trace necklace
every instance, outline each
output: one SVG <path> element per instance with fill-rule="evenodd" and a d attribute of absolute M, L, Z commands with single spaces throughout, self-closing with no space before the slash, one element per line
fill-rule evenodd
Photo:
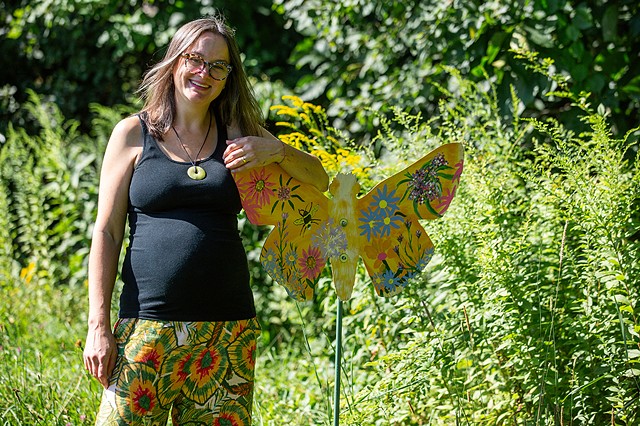
<path fill-rule="evenodd" d="M 201 180 L 206 177 L 206 173 L 204 169 L 197 164 L 197 159 L 207 140 L 210 131 L 211 123 L 211 113 L 209 113 L 209 123 L 207 131 L 205 137 L 197 154 L 196 155 L 194 161 L 189 154 L 178 133 L 173 125 L 171 127 L 179 141 L 189 160 L 191 164 L 187 171 L 187 175 L 194 180 Z"/>

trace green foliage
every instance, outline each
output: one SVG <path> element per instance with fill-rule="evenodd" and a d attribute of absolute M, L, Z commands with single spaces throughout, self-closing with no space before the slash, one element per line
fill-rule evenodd
<path fill-rule="evenodd" d="M 639 424 L 640 420 L 640 330 L 638 305 L 640 286 L 640 177 L 637 160 L 638 130 L 620 133 L 637 115 L 637 78 L 630 74 L 637 38 L 637 4 L 624 2 L 575 4 L 559 1 L 471 4 L 353 2 L 277 2 L 279 12 L 292 19 L 307 36 L 295 55 L 303 73 L 308 65 L 316 75 L 299 81 L 309 98 L 326 92 L 332 103 L 327 111 L 294 97 L 287 98 L 293 106 L 275 106 L 289 142 L 319 153 L 333 172 L 359 164 L 346 141 L 366 125 L 379 130 L 362 144 L 376 154 L 375 168 L 359 170 L 369 186 L 444 142 L 464 142 L 466 161 L 460 190 L 445 218 L 425 224 L 438 253 L 423 275 L 394 300 L 377 298 L 363 270 L 359 271 L 353 298 L 345 304 L 342 424 L 477 425 Z M 105 2 L 21 2 L 15 9 L 0 8 L 5 25 L 0 43 L 8 57 L 20 57 L 11 69 L 39 70 L 33 82 L 48 97 L 31 93 L 5 87 L 2 109 L 24 120 L 7 120 L 6 140 L 0 147 L 0 349 L 0 420 L 7 424 L 90 424 L 98 405 L 98 384 L 84 375 L 78 342 L 84 340 L 86 303 L 86 258 L 96 205 L 98 172 L 104 147 L 115 123 L 132 108 L 91 106 L 89 134 L 77 119 L 66 119 L 64 100 L 91 102 L 94 89 L 121 91 L 106 81 L 53 89 L 57 76 L 41 67 L 46 52 L 59 59 L 106 33 L 92 68 L 115 74 L 122 68 L 140 71 L 162 40 L 192 10 L 211 5 L 148 2 L 145 10 L 114 9 Z M 263 331 L 258 365 L 255 414 L 256 424 L 331 424 L 335 327 L 335 292 L 327 273 L 313 303 L 297 305 L 264 272 L 259 263 L 260 246 L 269 229 L 251 226 L 241 217 L 241 231 L 248 251 L 253 287 Z M 266 83 L 257 86 L 267 105 L 287 88 Z M 83 30 L 85 40 L 60 36 L 74 25 Z M 143 40 L 152 20 L 155 26 L 153 43 Z M 243 45 L 265 35 L 259 30 L 244 40 Z M 575 78 L 579 67 L 588 68 L 586 78 Z M 548 53 L 542 61 L 527 47 Z M 97 15 L 87 12 L 99 4 L 106 7 Z M 338 114 L 344 122 L 330 123 L 329 116 Z M 158 5 L 156 20 L 147 15 Z M 598 74 L 606 81 L 599 91 Z"/>
<path fill-rule="evenodd" d="M 640 79 L 634 71 L 638 61 L 640 26 L 638 2 L 630 0 L 583 2 L 579 3 L 568 0 L 463 2 L 419 1 L 392 2 L 360 0 L 320 0 L 302 1 L 275 0 L 276 10 L 295 23 L 296 29 L 305 37 L 298 45 L 292 57 L 297 66 L 311 71 L 297 82 L 305 100 L 328 97 L 331 105 L 329 115 L 338 119 L 337 126 L 356 132 L 370 132 L 375 126 L 366 107 L 378 110 L 394 105 L 430 116 L 436 112 L 439 94 L 434 86 L 449 84 L 449 77 L 442 65 L 457 68 L 465 77 L 481 81 L 488 77 L 495 83 L 501 112 L 508 114 L 511 85 L 516 88 L 529 116 L 553 114 L 570 127 L 580 126 L 576 111 L 568 107 L 565 98 L 545 98 L 546 93 L 555 89 L 544 76 L 533 75 L 514 56 L 510 49 L 524 48 L 537 51 L 554 60 L 558 71 L 571 77 L 575 93 L 592 92 L 594 104 L 601 104 L 614 113 L 614 130 L 621 134 L 638 123 L 640 104 Z"/>
<path fill-rule="evenodd" d="M 530 49 L 552 59 L 559 73 L 572 77 L 574 93 L 591 92 L 593 103 L 611 111 L 612 129 L 617 137 L 638 123 L 640 79 L 634 71 L 638 61 L 640 26 L 638 3 L 632 0 L 577 2 L 558 0 L 472 2 L 329 0 L 284 0 L 248 2 L 213 0 L 202 2 L 167 1 L 117 2 L 107 0 L 23 1 L 3 2 L 0 11 L 0 46 L 6 66 L 0 69 L 0 134 L 5 134 L 7 122 L 30 129 L 29 118 L 20 113 L 28 89 L 36 90 L 58 104 L 65 116 L 77 118 L 86 132 L 90 122 L 89 104 L 113 105 L 129 101 L 147 65 L 158 58 L 174 30 L 184 22 L 220 8 L 237 28 L 237 38 L 246 56 L 245 65 L 256 78 L 264 100 L 282 94 L 280 79 L 304 98 L 329 106 L 329 116 L 336 120 L 335 126 L 359 135 L 375 131 L 377 124 L 366 108 L 380 110 L 392 105 L 430 117 L 437 109 L 439 93 L 435 86 L 447 86 L 449 77 L 443 66 L 456 67 L 465 77 L 480 81 L 488 77 L 495 83 L 502 114 L 509 114 L 511 86 L 516 88 L 527 116 L 556 115 L 560 122 L 572 128 L 581 125 L 577 112 L 567 106 L 566 99 L 544 96 L 555 89 L 554 83 L 534 74 L 518 61 L 512 49 Z"/>
<path fill-rule="evenodd" d="M 2 216 L 7 223 L 2 232 L 2 245 L 9 248 L 10 259 L 23 266 L 35 261 L 39 276 L 58 284 L 79 284 L 85 280 L 85 270 L 91 226 L 95 217 L 99 164 L 107 140 L 103 137 L 93 138 L 78 131 L 78 122 L 74 120 L 65 120 L 57 106 L 51 103 L 43 103 L 37 95 L 31 93 L 30 101 L 25 108 L 41 128 L 37 135 L 28 135 L 24 129 L 9 127 L 8 138 L 0 153 L 0 172 L 3 207 Z M 106 131 L 100 129 L 101 125 L 114 125 L 109 120 L 99 117 L 95 120 L 96 134 L 104 136 Z"/>
<path fill-rule="evenodd" d="M 218 0 L 200 2 L 180 1 L 155 1 L 67 0 L 61 1 L 45 0 L 0 2 L 0 48 L 3 52 L 3 65 L 0 69 L 0 134 L 5 134 L 7 122 L 31 130 L 31 119 L 21 113 L 20 105 L 27 102 L 26 89 L 35 90 L 57 104 L 65 116 L 78 119 L 84 131 L 88 131 L 91 117 L 89 104 L 113 105 L 130 102 L 143 74 L 151 63 L 159 59 L 177 28 L 187 21 L 222 10 L 237 29 L 237 40 L 248 59 L 245 63 L 250 75 L 260 76 L 262 80 L 295 78 L 295 72 L 282 68 L 289 53 L 286 49 L 263 49 L 264 45 L 294 45 L 300 39 L 297 34 L 286 30 L 279 15 L 269 13 L 271 2 L 267 0 L 248 2 L 233 2 Z"/>
<path fill-rule="evenodd" d="M 526 120 L 503 125 L 493 93 L 458 78 L 455 92 L 442 100 L 436 129 L 439 142 L 466 140 L 466 159 L 460 192 L 446 216 L 426 229 L 435 231 L 436 250 L 442 257 L 431 266 L 423 285 L 417 285 L 395 305 L 413 305 L 411 312 L 389 313 L 389 323 L 405 322 L 408 339 L 374 362 L 378 377 L 357 395 L 355 407 L 347 413 L 349 424 L 373 424 L 381 418 L 392 424 L 601 424 L 632 425 L 640 421 L 640 370 L 637 366 L 640 345 L 637 302 L 639 290 L 640 171 L 625 159 L 633 144 L 628 137 L 615 140 L 603 115 L 582 111 L 590 130 L 577 136 L 554 120 Z M 533 153 L 521 149 L 522 134 L 531 131 L 537 144 Z"/>
<path fill-rule="evenodd" d="M 372 142 L 380 156 L 369 176 L 375 181 L 399 170 L 418 155 L 446 142 L 463 141 L 467 153 L 460 192 L 444 218 L 424 224 L 435 243 L 437 255 L 425 272 L 396 299 L 377 298 L 362 268 L 359 272 L 352 301 L 345 303 L 341 422 L 348 425 L 375 424 L 520 424 L 524 425 L 597 424 L 633 425 L 640 421 L 640 325 L 638 321 L 640 236 L 640 173 L 632 158 L 637 146 L 631 137 L 613 138 L 606 117 L 588 110 L 588 98 L 572 98 L 590 130 L 577 135 L 552 119 L 526 119 L 515 114 L 512 123 L 502 121 L 496 94 L 489 86 L 474 84 L 449 69 L 453 84 L 441 90 L 440 112 L 428 121 L 397 109 L 392 116 L 377 114 L 381 129 Z M 98 402 L 99 385 L 83 374 L 80 351 L 74 346 L 84 338 L 86 255 L 95 206 L 99 157 L 111 128 L 129 109 L 94 107 L 94 134 L 90 137 L 79 132 L 75 120 L 65 120 L 54 106 L 33 95 L 28 108 L 42 129 L 34 138 L 13 127 L 1 154 L 0 239 L 0 298 L 0 338 L 2 419 L 10 424 L 82 424 L 91 422 Z M 258 367 L 255 412 L 257 424 L 331 424 L 332 415 L 333 361 L 335 330 L 335 292 L 328 276 L 320 282 L 315 302 L 296 305 L 281 287 L 268 279 L 258 262 L 261 243 L 269 229 L 252 227 L 242 219 L 241 228 L 249 256 L 255 295 L 263 330 Z M 304 118 L 296 124 L 315 148 L 338 154 L 341 148 L 325 135 L 313 134 Z M 555 96 L 572 96 L 560 78 Z M 533 149 L 524 149 L 525 141 L 533 141 Z M 519 105 L 513 90 L 513 105 Z"/>

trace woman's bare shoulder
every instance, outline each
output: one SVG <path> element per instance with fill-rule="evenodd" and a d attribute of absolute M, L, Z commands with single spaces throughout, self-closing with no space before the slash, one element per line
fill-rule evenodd
<path fill-rule="evenodd" d="M 133 115 L 125 118 L 116 124 L 113 130 L 112 136 L 112 140 L 117 141 L 124 145 L 131 147 L 143 146 L 142 137 L 142 127 L 138 116 Z"/>

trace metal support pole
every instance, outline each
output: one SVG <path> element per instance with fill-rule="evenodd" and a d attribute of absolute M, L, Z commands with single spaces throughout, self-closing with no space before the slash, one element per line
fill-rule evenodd
<path fill-rule="evenodd" d="M 341 373 L 342 351 L 342 320 L 343 308 L 342 301 L 337 297 L 337 324 L 336 329 L 335 374 L 334 401 L 334 426 L 339 426 L 340 406 L 340 383 Z"/>

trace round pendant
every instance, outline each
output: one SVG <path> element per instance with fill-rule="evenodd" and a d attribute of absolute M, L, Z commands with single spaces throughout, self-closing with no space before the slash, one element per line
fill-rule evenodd
<path fill-rule="evenodd" d="M 206 173 L 204 169 L 202 167 L 198 166 L 191 166 L 187 171 L 188 177 L 194 180 L 201 180 L 205 178 L 206 177 Z"/>

